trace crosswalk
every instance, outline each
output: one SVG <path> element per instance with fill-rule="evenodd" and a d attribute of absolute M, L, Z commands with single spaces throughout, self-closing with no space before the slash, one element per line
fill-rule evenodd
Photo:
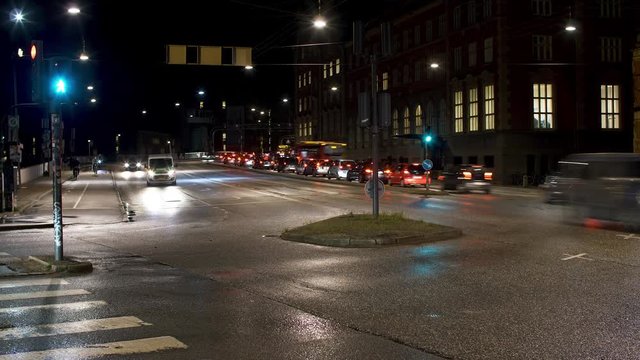
<path fill-rule="evenodd" d="M 77 344 L 78 336 L 91 333 L 90 339 L 99 339 L 101 332 L 110 331 L 109 336 L 114 337 L 114 331 L 125 331 L 129 334 L 136 329 L 152 327 L 153 324 L 131 315 L 95 318 L 90 314 L 102 313 L 110 307 L 106 301 L 90 298 L 94 295 L 90 291 L 74 288 L 67 279 L 57 278 L 0 278 L 0 360 L 73 359 L 87 359 L 111 356 L 129 356 L 164 351 L 180 351 L 188 346 L 172 336 L 145 337 L 116 341 Z M 42 350 L 39 339 L 51 339 L 44 344 L 55 344 Z M 56 344 L 71 344 L 67 347 L 56 347 Z M 64 336 L 77 337 L 72 341 Z M 43 322 L 33 324 L 30 319 Z M 55 322 L 49 319 L 61 320 Z"/>

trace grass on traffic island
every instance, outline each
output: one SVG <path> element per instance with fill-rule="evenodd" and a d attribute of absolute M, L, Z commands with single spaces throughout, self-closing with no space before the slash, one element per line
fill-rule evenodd
<path fill-rule="evenodd" d="M 460 236 L 463 232 L 456 228 L 409 219 L 398 213 L 382 214 L 376 219 L 370 214 L 349 214 L 338 216 L 285 231 L 281 236 L 282 239 L 319 245 L 343 247 L 378 247 L 388 245 L 415 244 L 432 242 L 444 240 Z"/>

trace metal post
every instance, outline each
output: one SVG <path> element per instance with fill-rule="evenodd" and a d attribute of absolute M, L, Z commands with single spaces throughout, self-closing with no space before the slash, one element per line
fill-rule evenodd
<path fill-rule="evenodd" d="M 373 214 L 374 218 L 377 218 L 379 214 L 379 207 L 378 178 L 378 162 L 379 158 L 378 149 L 378 120 L 377 97 L 377 83 L 376 79 L 377 71 L 376 57 L 374 53 L 371 56 L 371 64 L 372 106 L 371 113 L 372 121 L 371 125 L 372 153 L 372 170 L 373 194 L 372 198 L 373 202 Z"/>
<path fill-rule="evenodd" d="M 53 215 L 54 237 L 54 248 L 55 260 L 60 262 L 63 258 L 63 231 L 62 208 L 61 170 L 61 121 L 60 114 L 55 113 L 51 113 L 52 139 L 52 152 L 53 174 Z"/>

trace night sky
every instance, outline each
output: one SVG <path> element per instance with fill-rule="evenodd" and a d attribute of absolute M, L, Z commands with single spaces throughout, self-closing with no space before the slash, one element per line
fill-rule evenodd
<path fill-rule="evenodd" d="M 2 6 L 4 14 L 0 38 L 3 51 L 0 64 L 2 87 L 0 104 L 4 110 L 12 103 L 12 84 L 11 55 L 18 46 L 26 46 L 33 39 L 43 39 L 46 57 L 59 56 L 77 57 L 82 47 L 82 39 L 91 58 L 90 63 L 73 63 L 74 82 L 73 97 L 80 102 L 73 115 L 79 138 L 92 138 L 99 142 L 110 142 L 115 133 L 134 134 L 138 129 L 178 133 L 176 111 L 173 104 L 177 101 L 188 107 L 194 107 L 198 100 L 196 94 L 199 89 L 205 89 L 207 108 L 225 99 L 229 105 L 255 105 L 259 107 L 281 106 L 281 97 L 293 98 L 294 66 L 260 64 L 281 64 L 293 62 L 293 50 L 279 47 L 296 44 L 296 30 L 308 29 L 318 6 L 317 0 L 235 0 L 162 2 L 109 0 L 76 2 L 82 13 L 73 18 L 65 11 L 71 3 L 55 1 L 13 1 Z M 164 65 L 166 44 L 238 46 L 253 46 L 256 68 L 250 73 L 239 67 L 217 67 Z M 345 36 L 352 31 L 348 27 L 350 15 L 374 14 L 377 1 L 324 1 L 323 10 L 327 11 L 330 23 L 332 15 L 340 20 L 333 23 Z M 18 70 L 20 102 L 28 102 L 28 77 L 29 61 L 24 59 Z M 28 21 L 18 28 L 9 21 L 9 12 L 15 8 L 22 8 Z M 96 104 L 90 105 L 85 87 L 90 83 L 95 85 Z M 141 109 L 147 109 L 148 115 L 142 116 Z"/>

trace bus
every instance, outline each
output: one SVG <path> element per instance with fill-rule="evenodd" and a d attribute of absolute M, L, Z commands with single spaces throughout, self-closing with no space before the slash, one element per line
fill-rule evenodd
<path fill-rule="evenodd" d="M 328 159 L 335 160 L 343 158 L 346 150 L 347 144 L 345 143 L 329 141 L 300 141 L 294 147 L 295 155 L 299 160 L 306 159 Z"/>

